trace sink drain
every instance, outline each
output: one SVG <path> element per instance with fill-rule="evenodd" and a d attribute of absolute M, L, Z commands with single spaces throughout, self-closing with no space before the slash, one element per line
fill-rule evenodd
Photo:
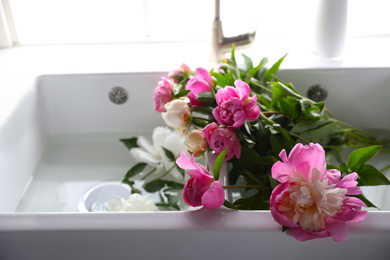
<path fill-rule="evenodd" d="M 112 102 L 116 104 L 122 104 L 126 102 L 128 98 L 128 94 L 126 90 L 123 88 L 118 86 L 118 87 L 113 87 L 109 93 L 109 97 Z"/>

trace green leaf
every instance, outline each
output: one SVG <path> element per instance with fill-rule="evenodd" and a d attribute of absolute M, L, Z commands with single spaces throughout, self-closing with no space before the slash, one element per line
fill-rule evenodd
<path fill-rule="evenodd" d="M 244 63 L 246 67 L 246 71 L 248 71 L 252 69 L 253 67 L 253 63 L 250 57 L 246 56 L 245 54 L 241 54 L 244 60 Z"/>
<path fill-rule="evenodd" d="M 371 165 L 366 164 L 362 166 L 355 172 L 358 172 L 360 185 L 372 186 L 383 185 L 389 185 L 390 181 L 387 179 L 385 175 L 373 166 Z"/>
<path fill-rule="evenodd" d="M 226 208 L 229 208 L 234 210 L 238 210 L 238 208 L 233 204 L 226 200 L 225 201 L 223 204 Z"/>
<path fill-rule="evenodd" d="M 222 75 L 218 73 L 213 72 L 213 73 L 210 74 L 217 80 L 217 85 L 221 86 L 222 87 L 226 87 L 224 86 L 229 85 L 231 84 L 229 80 Z"/>
<path fill-rule="evenodd" d="M 152 193 L 160 190 L 167 187 L 166 191 L 181 190 L 182 190 L 184 186 L 183 184 L 171 181 L 164 180 L 158 179 L 159 180 L 152 181 L 148 183 L 144 186 L 144 189 L 148 192 Z"/>
<path fill-rule="evenodd" d="M 132 177 L 142 172 L 143 172 L 144 168 L 148 165 L 145 163 L 138 163 L 132 167 L 126 174 L 123 181 L 125 180 L 129 180 Z"/>
<path fill-rule="evenodd" d="M 284 59 L 287 55 L 287 54 L 285 55 L 276 62 L 265 74 L 265 78 L 264 81 L 266 82 L 270 82 L 273 77 L 277 72 L 280 66 Z"/>
<path fill-rule="evenodd" d="M 215 98 L 213 94 L 213 93 L 206 91 L 202 91 L 204 92 L 201 92 L 197 95 L 196 100 L 202 101 L 203 102 L 208 105 L 210 105 L 215 104 L 216 100 L 215 102 Z"/>
<path fill-rule="evenodd" d="M 173 98 L 177 99 L 183 96 L 185 96 L 191 91 L 189 90 L 185 90 L 181 91 L 173 96 L 175 97 Z"/>
<path fill-rule="evenodd" d="M 281 183 L 273 178 L 271 177 L 273 176 L 269 175 L 270 184 L 272 188 L 274 188 L 278 185 Z"/>
<path fill-rule="evenodd" d="M 225 156 L 227 152 L 228 148 L 227 146 L 217 157 L 214 165 L 213 170 L 214 179 L 217 180 L 219 179 L 220 171 L 224 162 Z"/>
<path fill-rule="evenodd" d="M 348 174 L 349 172 L 347 165 L 345 163 L 341 163 L 339 168 L 341 172 Z"/>
<path fill-rule="evenodd" d="M 174 162 L 176 159 L 173 153 L 169 150 L 163 147 L 161 148 L 163 149 L 165 154 L 169 160 Z"/>
<path fill-rule="evenodd" d="M 209 124 L 205 121 L 198 118 L 194 118 L 193 116 L 192 121 L 192 122 L 195 126 L 203 128 Z"/>
<path fill-rule="evenodd" d="M 358 149 L 352 152 L 348 158 L 348 163 L 347 161 L 348 168 L 352 171 L 356 171 L 360 169 L 367 161 L 377 154 L 382 147 L 383 146 L 375 145 Z"/>
<path fill-rule="evenodd" d="M 251 69 L 249 71 L 245 79 L 245 81 L 248 81 L 257 74 L 261 74 L 257 79 L 261 81 L 262 74 L 263 74 L 265 70 L 265 66 L 268 62 L 268 58 L 264 57 L 260 62 L 258 66 Z"/>
<path fill-rule="evenodd" d="M 204 104 L 198 106 L 193 108 L 193 111 L 197 112 L 202 114 L 209 115 L 211 114 L 214 108 L 211 106 Z"/>
<path fill-rule="evenodd" d="M 124 139 L 120 139 L 120 140 L 129 150 L 133 148 L 140 147 L 137 144 L 137 142 L 138 138 L 136 137 L 132 137 L 134 138 Z"/>

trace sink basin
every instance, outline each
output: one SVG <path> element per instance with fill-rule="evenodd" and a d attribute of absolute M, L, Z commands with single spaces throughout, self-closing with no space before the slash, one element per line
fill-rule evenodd
<path fill-rule="evenodd" d="M 226 209 L 177 212 L 91 213 L 78 213 L 77 202 L 87 189 L 102 182 L 120 182 L 126 172 L 135 162 L 119 139 L 140 135 L 150 135 L 155 126 L 165 125 L 160 115 L 154 111 L 153 94 L 157 82 L 166 72 L 142 73 L 50 75 L 42 75 L 29 82 L 30 86 L 16 97 L 15 106 L 0 121 L 0 259 L 105 259 L 110 257 L 115 259 L 144 258 L 176 259 L 183 256 L 187 259 L 211 258 L 224 259 L 261 258 L 268 259 L 299 258 L 304 259 L 314 255 L 318 259 L 349 257 L 356 259 L 388 259 L 390 235 L 390 199 L 390 189 L 385 187 L 366 188 L 365 193 L 382 211 L 370 211 L 364 222 L 349 224 L 349 239 L 343 243 L 336 243 L 330 238 L 299 242 L 282 232 L 280 227 L 273 219 L 269 211 L 234 211 Z M 291 81 L 301 93 L 305 93 L 309 87 L 315 84 L 326 84 L 329 93 L 326 104 L 337 118 L 389 139 L 390 118 L 390 68 L 371 69 L 329 69 L 283 70 L 277 75 L 285 81 Z M 110 102 L 109 92 L 118 85 L 128 92 L 128 101 L 120 105 Z M 387 166 L 390 161 L 390 155 L 380 155 L 373 163 L 379 168 Z"/>

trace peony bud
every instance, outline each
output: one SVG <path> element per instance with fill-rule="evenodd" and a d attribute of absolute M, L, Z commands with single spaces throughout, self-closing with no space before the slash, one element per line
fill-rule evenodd
<path fill-rule="evenodd" d="M 177 130 L 186 132 L 185 131 L 187 130 L 188 126 L 192 119 L 190 108 L 184 100 L 178 99 L 168 102 L 164 107 L 167 112 L 161 114 L 166 124 L 172 127 Z"/>
<path fill-rule="evenodd" d="M 166 112 L 164 105 L 169 102 L 173 99 L 173 91 L 172 93 L 173 86 L 173 82 L 170 80 L 163 77 L 162 76 L 162 81 L 158 81 L 158 85 L 155 89 L 154 94 L 154 98 L 155 110 L 160 113 L 165 112 Z"/>
<path fill-rule="evenodd" d="M 203 154 L 208 148 L 208 143 L 204 134 L 202 130 L 191 130 L 188 134 L 185 140 L 184 145 L 187 150 L 196 157 L 197 157 Z"/>

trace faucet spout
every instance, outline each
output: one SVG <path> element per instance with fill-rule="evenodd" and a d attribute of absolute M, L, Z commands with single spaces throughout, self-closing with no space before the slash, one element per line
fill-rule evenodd
<path fill-rule="evenodd" d="M 215 17 L 213 23 L 212 30 L 211 45 L 211 49 L 210 60 L 213 62 L 218 62 L 223 58 L 224 54 L 231 50 L 233 44 L 236 46 L 245 47 L 249 47 L 253 41 L 256 35 L 256 31 L 248 33 L 230 37 L 225 37 L 223 33 L 222 25 L 222 21 L 220 19 L 220 0 L 215 0 Z"/>

